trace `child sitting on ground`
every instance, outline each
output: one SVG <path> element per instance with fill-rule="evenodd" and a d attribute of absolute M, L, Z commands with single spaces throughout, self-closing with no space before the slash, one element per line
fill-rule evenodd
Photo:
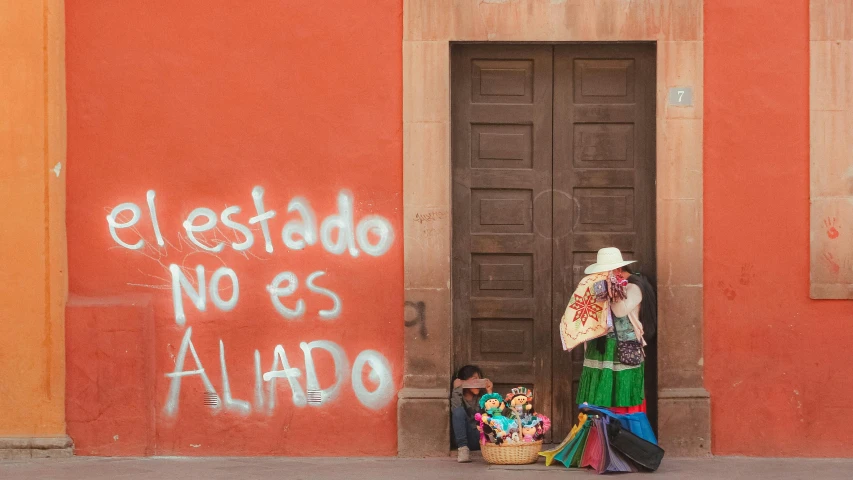
<path fill-rule="evenodd" d="M 475 416 L 479 409 L 479 398 L 486 393 L 492 393 L 493 386 L 491 381 L 484 378 L 481 369 L 474 365 L 467 365 L 459 369 L 458 373 L 454 376 L 450 401 L 451 413 L 451 423 L 453 434 L 458 450 L 457 462 L 464 463 L 470 462 L 470 450 L 480 450 L 480 433 L 477 427 Z"/>

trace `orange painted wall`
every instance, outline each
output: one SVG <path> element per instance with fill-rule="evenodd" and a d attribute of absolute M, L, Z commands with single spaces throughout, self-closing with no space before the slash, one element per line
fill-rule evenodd
<path fill-rule="evenodd" d="M 63 1 L 52 0 L 47 2 L 3 2 L 0 6 L 0 93 L 3 99 L 0 114 L 0 202 L 4 207 L 0 213 L 0 353 L 0 436 L 49 437 L 64 436 L 64 342 L 63 321 L 65 293 L 64 182 L 65 138 Z M 52 170 L 58 164 L 57 174 Z"/>
<path fill-rule="evenodd" d="M 267 372 L 276 345 L 283 345 L 305 388 L 305 365 L 299 342 L 326 339 L 341 345 L 350 364 L 361 350 L 375 349 L 388 359 L 397 390 L 402 359 L 401 136 L 400 2 L 261 2 L 236 9 L 227 2 L 124 2 L 106 5 L 68 1 L 69 194 L 68 217 L 71 300 L 68 310 L 68 429 L 82 454 L 394 454 L 396 429 L 394 401 L 375 411 L 360 405 L 346 379 L 339 398 L 321 407 L 294 407 L 288 383 L 280 380 L 272 416 L 256 407 L 252 353 L 257 349 Z M 850 302 L 811 301 L 808 297 L 808 0 L 718 0 L 705 5 L 704 243 L 705 380 L 712 397 L 714 453 L 725 455 L 794 456 L 848 456 L 853 436 L 847 409 L 853 386 L 846 378 L 844 347 L 853 336 L 845 326 L 853 311 Z M 235 310 L 198 312 L 183 295 L 193 344 L 217 393 L 223 394 L 218 342 L 222 339 L 233 397 L 250 403 L 248 416 L 225 410 L 215 413 L 205 406 L 199 376 L 184 377 L 177 415 L 164 414 L 172 372 L 186 329 L 175 322 L 168 264 L 189 266 L 232 267 L 240 280 L 240 297 Z M 285 250 L 280 236 L 289 200 L 300 194 L 309 200 L 319 221 L 336 212 L 335 197 L 343 188 L 353 191 L 355 219 L 377 214 L 389 219 L 397 237 L 390 251 L 378 257 L 329 254 L 318 244 L 301 251 Z M 245 257 L 227 248 L 219 256 L 202 253 L 178 240 L 184 218 L 196 207 L 241 206 L 240 223 L 255 214 L 250 193 L 256 184 L 265 187 L 265 206 L 277 211 L 271 225 L 274 253 L 264 253 L 260 230 L 254 225 L 255 244 Z M 329 298 L 301 289 L 308 314 L 292 322 L 278 316 L 264 287 L 283 270 L 294 271 L 302 287 L 310 272 L 325 270 L 324 284 L 342 299 L 342 316 L 333 322 L 317 319 Z M 146 240 L 146 247 L 138 251 L 117 246 L 104 219 L 114 206 L 133 201 L 142 208 L 137 231 L 119 230 L 123 241 Z M 3 237 L 2 252 L 45 243 L 19 210 L 12 218 L 21 236 Z M 159 226 L 172 247 L 158 249 L 146 204 L 146 191 L 155 190 Z M 317 425 L 328 425 L 343 417 L 359 440 L 343 440 Z M 323 387 L 334 382 L 330 358 L 317 353 L 317 372 Z M 3 390 L 1 399 L 17 406 L 36 397 Z M 18 180 L 8 185 L 36 198 L 45 191 Z M 11 324 L 5 311 L 2 327 L 43 333 L 41 326 Z M 35 392 L 47 376 L 22 378 L 22 387 Z M 20 273 L 32 273 L 29 257 L 9 263 Z M 45 298 L 41 293 L 23 289 L 9 298 Z M 209 242 L 242 240 L 227 229 Z M 11 314 L 23 313 L 30 303 L 20 301 Z"/>
<path fill-rule="evenodd" d="M 159 1 L 98 2 L 67 0 L 67 33 L 69 133 L 68 229 L 70 288 L 68 314 L 68 428 L 80 455 L 396 455 L 396 393 L 401 382 L 403 341 L 401 13 L 401 0 L 283 2 Z M 301 216 L 288 210 L 289 201 L 300 196 L 309 202 L 319 224 L 339 211 L 338 196 L 344 189 L 352 193 L 354 225 L 373 215 L 385 217 L 395 238 L 388 251 L 370 256 L 362 241 L 354 241 L 355 253 L 332 254 L 318 242 L 301 250 L 287 249 L 281 236 L 285 223 Z M 298 390 L 306 390 L 306 361 L 300 342 L 331 341 L 343 351 L 344 374 L 337 379 L 331 354 L 318 349 L 313 354 L 320 389 L 341 384 L 339 395 L 320 406 L 298 406 L 286 379 L 280 378 L 271 397 L 265 380 L 256 393 L 255 350 L 259 353 L 261 373 L 271 371 L 277 344 L 283 347 L 291 367 L 299 369 Z M 204 265 L 207 285 L 217 268 L 232 268 L 239 282 L 239 298 L 232 311 L 215 307 L 208 289 L 204 311 L 199 311 L 181 286 L 186 323 L 177 322 L 172 292 L 172 263 L 193 279 L 197 265 Z M 220 350 L 221 341 L 233 404 L 216 410 L 207 405 L 201 375 L 183 376 L 178 401 L 170 412 L 170 391 L 188 327 L 193 346 L 221 403 L 227 402 Z M 262 186 L 264 209 L 276 211 L 268 223 L 272 252 L 267 251 L 260 222 L 250 226 L 254 245 L 241 253 L 229 244 L 243 242 L 246 236 L 224 224 L 220 214 L 229 205 L 242 208 L 230 218 L 246 227 L 256 212 L 252 191 Z M 268 288 L 276 275 L 287 270 L 299 280 L 295 294 L 281 297 L 285 307 L 296 310 L 298 298 L 304 301 L 305 315 L 287 320 L 274 307 Z M 182 223 L 200 206 L 215 211 L 218 230 L 196 234 L 207 247 L 227 243 L 220 253 L 207 252 L 190 242 Z M 128 201 L 140 206 L 140 220 L 131 228 L 119 228 L 114 235 L 127 244 L 145 241 L 141 249 L 126 249 L 111 234 L 107 219 L 113 208 Z M 354 369 L 359 353 L 372 350 L 387 361 L 388 378 L 382 379 L 381 366 Z M 337 295 L 342 306 L 339 319 L 320 318 L 335 305 L 329 292 L 307 288 L 309 274 L 320 271 L 314 284 Z M 151 190 L 163 246 L 158 243 L 146 195 Z M 217 290 L 225 302 L 235 293 L 227 276 Z M 361 239 L 376 246 L 382 233 L 374 227 Z M 184 371 L 197 369 L 191 350 L 187 350 Z M 365 384 L 361 401 L 353 381 Z M 124 211 L 116 221 L 125 222 L 131 213 Z"/>
<path fill-rule="evenodd" d="M 712 396 L 713 452 L 722 455 L 788 456 L 851 456 L 853 421 L 849 413 L 853 384 L 849 379 L 847 347 L 853 339 L 849 325 L 853 310 L 853 303 L 845 301 L 811 301 L 809 297 L 809 0 L 782 0 L 755 2 L 716 0 L 705 3 L 705 121 L 704 130 L 705 228 L 705 382 Z"/>

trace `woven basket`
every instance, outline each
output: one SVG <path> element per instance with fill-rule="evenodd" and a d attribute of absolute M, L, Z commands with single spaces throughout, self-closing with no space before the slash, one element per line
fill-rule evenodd
<path fill-rule="evenodd" d="M 536 463 L 538 459 L 542 444 L 541 440 L 536 442 L 526 443 L 508 444 L 496 445 L 492 443 L 487 443 L 481 446 L 482 454 L 485 461 L 490 464 L 501 465 L 520 465 Z"/>

